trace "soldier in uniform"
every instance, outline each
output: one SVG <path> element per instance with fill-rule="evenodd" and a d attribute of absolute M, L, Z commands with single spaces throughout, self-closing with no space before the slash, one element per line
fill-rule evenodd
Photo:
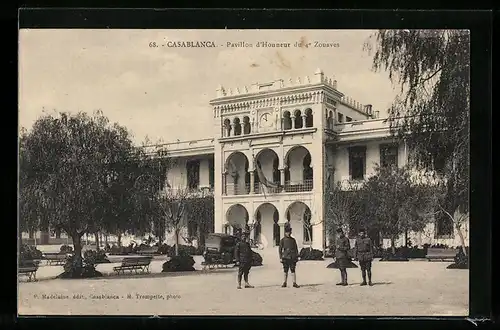
<path fill-rule="evenodd" d="M 283 288 L 287 287 L 288 271 L 290 271 L 292 275 L 293 285 L 294 288 L 299 288 L 299 286 L 296 282 L 296 273 L 295 271 L 299 253 L 297 244 L 295 238 L 291 237 L 292 229 L 288 224 L 285 228 L 285 236 L 280 240 L 279 247 L 279 256 L 280 260 L 283 265 L 284 275 L 284 281 L 282 285 Z"/>
<path fill-rule="evenodd" d="M 359 236 L 355 242 L 355 257 L 359 262 L 362 274 L 362 280 L 361 286 L 367 286 L 366 278 L 367 273 L 368 275 L 368 283 L 371 287 L 373 285 L 371 279 L 372 279 L 371 266 L 373 258 L 372 242 L 370 238 L 366 236 L 365 230 L 361 229 L 359 232 Z"/>
<path fill-rule="evenodd" d="M 241 238 L 236 245 L 235 250 L 235 257 L 236 263 L 239 267 L 238 272 L 238 284 L 237 289 L 241 289 L 241 281 L 243 276 L 245 283 L 245 288 L 252 288 L 254 287 L 248 283 L 250 282 L 248 280 L 250 268 L 251 270 L 253 253 L 249 241 L 249 234 L 246 230 L 241 233 Z"/>
<path fill-rule="evenodd" d="M 337 283 L 337 285 L 348 286 L 347 279 L 347 268 L 349 264 L 350 260 L 348 253 L 350 249 L 350 244 L 349 240 L 345 235 L 342 229 L 338 228 L 336 231 L 338 235 L 336 242 L 336 246 L 335 255 L 336 259 L 341 275 L 341 282 Z"/>

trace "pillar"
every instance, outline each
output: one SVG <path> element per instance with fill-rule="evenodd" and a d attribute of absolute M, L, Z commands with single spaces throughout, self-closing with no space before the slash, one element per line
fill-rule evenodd
<path fill-rule="evenodd" d="M 306 114 L 302 114 L 302 128 L 305 128 L 306 126 L 306 116 L 307 118 Z"/>
<path fill-rule="evenodd" d="M 286 168 L 282 168 L 281 170 L 280 168 L 280 183 L 284 192 L 285 189 L 285 172 Z"/>
<path fill-rule="evenodd" d="M 243 121 L 239 124 L 240 126 L 240 130 L 241 134 L 239 135 L 244 135 L 244 122 Z"/>
<path fill-rule="evenodd" d="M 295 116 L 291 116 L 291 129 L 295 129 Z"/>
<path fill-rule="evenodd" d="M 254 193 L 255 181 L 255 175 L 254 171 L 249 171 L 250 175 L 250 194 L 254 194 L 255 192 Z"/>
<path fill-rule="evenodd" d="M 232 122 L 229 127 L 231 128 L 230 131 L 231 134 L 228 134 L 228 136 L 234 136 L 235 134 L 235 126 Z"/>
<path fill-rule="evenodd" d="M 222 191 L 223 195 L 227 195 L 227 172 L 223 172 L 222 175 Z"/>

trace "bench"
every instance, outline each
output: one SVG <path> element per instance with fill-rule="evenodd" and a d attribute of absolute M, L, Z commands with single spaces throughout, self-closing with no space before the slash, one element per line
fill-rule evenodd
<path fill-rule="evenodd" d="M 36 277 L 36 273 L 38 269 L 38 262 L 34 261 L 26 261 L 19 264 L 18 274 L 23 276 L 27 276 L 28 277 L 28 281 L 37 281 Z"/>
<path fill-rule="evenodd" d="M 153 255 L 158 254 L 159 247 L 151 247 L 149 248 L 145 248 L 137 251 L 137 254 L 142 255 Z"/>
<path fill-rule="evenodd" d="M 58 252 L 60 253 L 44 253 L 43 256 L 45 260 L 47 260 L 48 265 L 54 265 L 52 264 L 59 265 L 63 265 L 66 261 L 68 253 L 62 253 Z"/>
<path fill-rule="evenodd" d="M 135 271 L 136 275 L 139 271 L 142 273 L 150 273 L 149 266 L 152 260 L 152 256 L 143 256 L 139 257 L 127 257 L 123 259 L 121 265 L 113 268 L 114 271 L 118 274 L 122 273 L 123 274 L 127 271 Z"/>
<path fill-rule="evenodd" d="M 457 255 L 458 251 L 457 249 L 441 248 L 428 248 L 426 258 L 429 261 L 437 260 L 440 261 L 450 260 L 454 260 L 455 256 Z"/>

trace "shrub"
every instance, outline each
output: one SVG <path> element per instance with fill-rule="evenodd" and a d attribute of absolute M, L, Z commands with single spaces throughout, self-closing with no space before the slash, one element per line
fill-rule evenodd
<path fill-rule="evenodd" d="M 447 269 L 469 269 L 468 260 L 468 258 L 464 253 L 462 249 L 459 249 L 458 253 L 457 254 L 454 259 L 454 263 L 447 266 Z M 466 248 L 467 254 L 468 252 L 468 248 Z"/>
<path fill-rule="evenodd" d="M 73 252 L 73 247 L 68 245 L 62 245 L 60 248 L 60 252 L 63 253 L 69 253 Z"/>
<path fill-rule="evenodd" d="M 110 263 L 110 262 L 105 253 L 103 250 L 93 251 L 95 250 L 86 250 L 84 254 L 84 260 L 85 260 L 90 264 Z"/>
<path fill-rule="evenodd" d="M 95 251 L 87 251 L 85 252 L 86 257 L 82 258 L 78 255 L 69 255 L 66 260 L 64 267 L 64 272 L 57 276 L 59 278 L 86 278 L 99 277 L 103 275 L 95 269 L 96 264 Z M 91 253 L 94 252 L 95 255 Z M 91 252 L 90 254 L 87 252 Z"/>
<path fill-rule="evenodd" d="M 168 254 L 170 250 L 171 247 L 165 243 L 160 246 L 159 245 L 158 252 L 159 253 L 163 255 Z"/>
<path fill-rule="evenodd" d="M 19 254 L 19 260 L 22 261 L 40 259 L 42 259 L 42 252 L 35 247 L 27 244 L 21 244 Z"/>
<path fill-rule="evenodd" d="M 162 268 L 162 272 L 168 272 L 191 271 L 195 271 L 194 266 L 195 262 L 192 256 L 188 255 L 178 255 L 180 256 L 175 256 L 171 257 L 168 261 L 163 264 Z"/>
<path fill-rule="evenodd" d="M 332 246 L 328 246 L 325 250 L 324 257 L 327 258 L 331 258 L 335 257 L 335 247 L 333 244 Z"/>
<path fill-rule="evenodd" d="M 262 266 L 263 262 L 263 260 L 262 256 L 258 253 L 254 251 L 252 251 L 252 266 Z"/>
<path fill-rule="evenodd" d="M 203 252 L 204 248 L 202 247 L 197 248 L 193 246 L 189 245 L 179 245 L 178 247 L 179 251 L 179 255 L 203 255 Z M 167 255 L 171 257 L 175 256 L 175 245 L 172 245 L 168 250 Z"/>
<path fill-rule="evenodd" d="M 299 254 L 300 261 L 301 260 L 324 260 L 323 257 L 323 252 L 319 250 L 306 247 L 308 248 L 302 248 Z"/>

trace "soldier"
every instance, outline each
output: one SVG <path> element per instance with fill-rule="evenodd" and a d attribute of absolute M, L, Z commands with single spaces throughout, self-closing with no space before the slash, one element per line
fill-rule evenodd
<path fill-rule="evenodd" d="M 238 272 L 238 284 L 237 289 L 241 289 L 241 281 L 243 276 L 245 283 L 245 288 L 254 288 L 254 286 L 251 286 L 248 281 L 249 273 L 250 269 L 252 265 L 252 258 L 253 254 L 248 238 L 249 234 L 246 230 L 241 233 L 241 240 L 236 244 L 235 251 L 235 255 L 236 263 L 239 267 Z"/>
<path fill-rule="evenodd" d="M 301 287 L 296 283 L 296 274 L 295 270 L 298 259 L 298 248 L 295 238 L 291 237 L 292 229 L 290 226 L 285 226 L 285 236 L 280 240 L 279 247 L 279 254 L 280 260 L 283 265 L 284 275 L 284 281 L 282 285 L 283 288 L 287 287 L 288 270 L 292 273 L 293 284 L 293 288 L 297 288 Z"/>
<path fill-rule="evenodd" d="M 355 257 L 359 262 L 362 274 L 362 281 L 361 286 L 367 286 L 366 277 L 368 273 L 368 283 L 371 287 L 373 285 L 371 279 L 372 279 L 371 266 L 373 258 L 373 254 L 372 245 L 371 239 L 365 235 L 365 230 L 361 229 L 359 232 L 359 236 L 355 242 Z"/>
<path fill-rule="evenodd" d="M 341 282 L 337 283 L 337 285 L 348 286 L 347 279 L 347 268 L 349 264 L 350 260 L 348 253 L 350 249 L 350 244 L 349 240 L 345 235 L 342 229 L 338 228 L 336 231 L 338 235 L 336 242 L 336 248 L 335 255 L 336 259 L 341 275 Z"/>

